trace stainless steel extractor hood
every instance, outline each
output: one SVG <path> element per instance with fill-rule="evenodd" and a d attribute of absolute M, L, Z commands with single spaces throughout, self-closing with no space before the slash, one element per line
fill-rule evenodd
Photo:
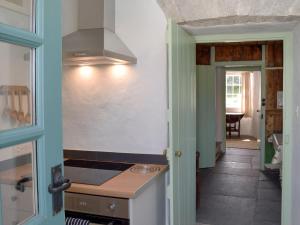
<path fill-rule="evenodd" d="M 64 37 L 63 38 L 63 61 L 64 65 L 83 65 L 118 64 L 137 64 L 137 59 L 115 32 L 115 0 L 79 0 L 79 30 Z"/>

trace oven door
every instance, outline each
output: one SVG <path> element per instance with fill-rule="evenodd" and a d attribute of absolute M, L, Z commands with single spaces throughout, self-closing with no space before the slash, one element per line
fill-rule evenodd
<path fill-rule="evenodd" d="M 104 217 L 105 216 L 92 215 L 84 213 L 80 213 L 76 212 L 67 211 L 65 212 L 66 218 L 69 217 L 82 219 L 90 221 L 90 225 L 129 225 L 129 220 L 116 218 Z"/>

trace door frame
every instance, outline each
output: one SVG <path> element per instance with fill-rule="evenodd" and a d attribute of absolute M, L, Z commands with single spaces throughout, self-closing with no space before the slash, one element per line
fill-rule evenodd
<path fill-rule="evenodd" d="M 292 220 L 291 218 L 292 200 L 292 164 L 293 142 L 292 138 L 293 126 L 293 118 L 288 115 L 293 115 L 293 82 L 294 78 L 293 45 L 293 32 L 275 32 L 273 33 L 260 33 L 238 34 L 227 34 L 207 35 L 203 35 L 195 36 L 196 43 L 232 42 L 262 41 L 283 40 L 284 49 L 283 58 L 284 56 L 283 75 L 283 95 L 284 101 L 283 124 L 283 146 L 284 150 L 283 155 L 283 166 L 282 189 L 282 219 L 281 224 L 291 224 Z"/>
<path fill-rule="evenodd" d="M 229 62 L 227 63 L 223 62 L 219 63 L 215 63 L 218 65 L 215 67 L 220 67 L 224 69 L 226 74 L 226 71 L 252 71 L 250 72 L 260 71 L 261 73 L 260 92 L 261 90 L 261 99 L 266 97 L 265 96 L 266 91 L 265 80 L 266 76 L 265 75 L 265 59 L 261 60 L 263 61 L 259 61 L 254 64 L 251 63 L 251 61 L 244 62 L 240 65 L 236 65 L 236 63 Z M 266 119 L 265 107 L 261 108 L 261 112 L 264 116 L 259 126 L 260 131 L 259 135 L 260 139 L 260 169 L 264 171 L 265 159 L 265 140 L 266 142 L 265 133 L 265 117 Z M 225 129 L 225 140 L 223 140 L 226 146 L 226 127 Z M 226 126 L 226 122 L 224 120 L 224 126 Z M 265 51 L 264 45 L 263 47 L 263 52 Z M 225 112 L 226 110 L 226 105 L 224 110 Z M 219 64 L 223 66 L 218 66 Z M 263 57 L 264 59 L 264 55 L 263 53 Z M 226 99 L 225 95 L 224 98 Z"/>

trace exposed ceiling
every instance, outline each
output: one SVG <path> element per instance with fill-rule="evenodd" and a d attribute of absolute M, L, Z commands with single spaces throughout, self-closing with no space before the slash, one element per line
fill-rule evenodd
<path fill-rule="evenodd" d="M 184 26 L 189 31 L 194 34 L 205 33 L 213 33 L 216 26 L 224 30 L 228 30 L 229 27 L 238 30 L 245 28 L 256 30 L 267 26 L 270 30 L 279 28 L 289 29 L 295 26 L 300 20 L 300 0 L 252 0 L 248 1 L 244 0 L 157 0 L 167 17 L 173 19 L 178 23 Z"/>

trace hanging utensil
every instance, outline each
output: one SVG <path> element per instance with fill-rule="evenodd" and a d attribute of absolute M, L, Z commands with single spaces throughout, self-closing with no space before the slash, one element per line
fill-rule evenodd
<path fill-rule="evenodd" d="M 9 93 L 7 89 L 5 92 L 5 106 L 3 111 L 3 115 L 4 117 L 8 117 L 10 115 L 9 100 Z"/>
<path fill-rule="evenodd" d="M 28 106 L 27 111 L 27 113 L 25 117 L 25 122 L 30 124 L 32 119 L 30 111 L 31 111 L 30 97 L 30 93 L 29 91 L 26 93 L 27 97 L 27 108 Z"/>
<path fill-rule="evenodd" d="M 18 98 L 19 108 L 18 117 L 17 115 L 18 120 L 20 123 L 24 123 L 25 121 L 25 115 L 23 109 L 22 96 L 23 98 L 22 93 L 20 90 L 18 93 Z"/>
<path fill-rule="evenodd" d="M 18 116 L 18 112 L 16 111 L 15 104 L 15 92 L 13 89 L 11 92 L 11 107 L 12 107 L 10 111 L 10 115 L 11 119 L 16 120 L 17 120 Z"/>

